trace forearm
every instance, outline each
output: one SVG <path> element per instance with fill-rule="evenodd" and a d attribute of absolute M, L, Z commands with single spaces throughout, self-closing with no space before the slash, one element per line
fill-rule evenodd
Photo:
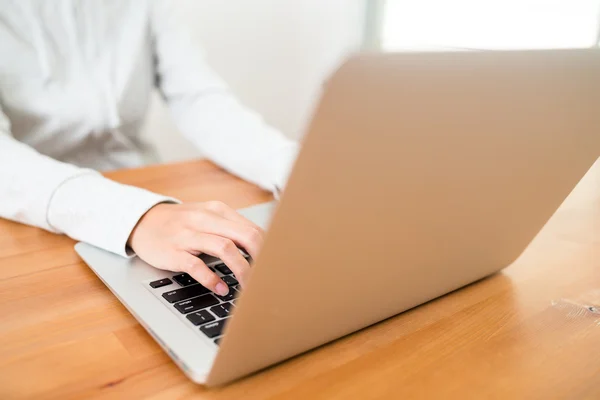
<path fill-rule="evenodd" d="M 170 108 L 175 121 L 181 132 L 210 158 L 221 166 L 241 177 L 271 191 L 284 185 L 290 168 L 296 157 L 298 145 L 264 122 L 258 114 L 241 104 L 231 92 L 227 86 L 203 59 L 201 50 L 192 39 L 180 15 L 182 11 L 170 0 L 154 0 L 151 15 L 151 31 L 154 41 L 154 50 L 157 62 L 156 73 L 158 87 Z"/>
<path fill-rule="evenodd" d="M 141 216 L 154 205 L 171 199 L 141 189 L 119 184 L 102 177 L 98 172 L 59 162 L 36 152 L 31 148 L 15 140 L 5 132 L 0 132 L 0 217 L 35 226 L 57 233 L 63 233 L 77 240 L 84 241 L 117 254 L 126 255 L 126 242 L 131 231 Z"/>
<path fill-rule="evenodd" d="M 272 192 L 276 186 L 283 187 L 287 179 L 287 175 L 296 157 L 299 144 L 290 140 L 264 122 L 261 116 L 240 104 L 227 90 L 202 96 L 174 99 L 169 105 L 180 129 L 201 151 L 217 163 L 233 173 Z"/>

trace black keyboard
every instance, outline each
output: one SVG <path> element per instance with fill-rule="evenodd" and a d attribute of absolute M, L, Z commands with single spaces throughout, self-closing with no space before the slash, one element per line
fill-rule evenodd
<path fill-rule="evenodd" d="M 148 285 L 154 290 L 176 283 L 179 288 L 162 293 L 162 297 L 171 304 L 176 312 L 183 314 L 190 323 L 196 327 L 207 337 L 213 340 L 217 346 L 220 342 L 223 329 L 235 307 L 235 299 L 239 294 L 239 284 L 232 272 L 226 265 L 221 263 L 210 268 L 222 274 L 221 278 L 229 287 L 229 293 L 225 296 L 218 296 L 200 284 L 186 273 L 179 273 L 167 278 L 151 282 Z"/>

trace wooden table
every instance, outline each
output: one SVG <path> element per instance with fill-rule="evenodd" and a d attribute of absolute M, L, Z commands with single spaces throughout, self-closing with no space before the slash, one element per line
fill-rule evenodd
<path fill-rule="evenodd" d="M 209 391 L 189 381 L 75 253 L 72 240 L 13 223 L 0 220 L 0 399 L 32 398 L 203 399 L 322 399 L 471 398 L 528 399 L 577 398 L 600 399 L 600 161 L 590 172 L 516 264 L 497 275 L 231 385 Z M 116 172 L 108 175 L 116 180 L 177 197 L 185 201 L 222 200 L 237 208 L 270 199 L 269 195 L 203 161 Z"/>

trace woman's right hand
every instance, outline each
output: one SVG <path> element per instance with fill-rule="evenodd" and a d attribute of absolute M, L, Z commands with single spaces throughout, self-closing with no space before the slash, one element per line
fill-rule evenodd
<path fill-rule="evenodd" d="M 219 295 L 227 295 L 229 287 L 213 272 L 205 264 L 198 256 L 203 253 L 219 258 L 231 269 L 242 286 L 244 285 L 249 271 L 250 265 L 237 248 L 243 248 L 251 257 L 256 258 L 263 242 L 264 232 L 256 225 L 225 204 L 217 201 L 201 203 L 177 204 L 158 204 L 151 209 L 139 220 L 128 241 L 128 245 L 142 260 L 159 269 L 187 273 L 204 286 Z"/>

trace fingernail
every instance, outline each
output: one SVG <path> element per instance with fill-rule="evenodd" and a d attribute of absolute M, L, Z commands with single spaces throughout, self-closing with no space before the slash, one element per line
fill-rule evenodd
<path fill-rule="evenodd" d="M 219 295 L 224 296 L 228 294 L 229 290 L 228 286 L 225 284 L 221 282 L 216 285 L 216 291 Z"/>

